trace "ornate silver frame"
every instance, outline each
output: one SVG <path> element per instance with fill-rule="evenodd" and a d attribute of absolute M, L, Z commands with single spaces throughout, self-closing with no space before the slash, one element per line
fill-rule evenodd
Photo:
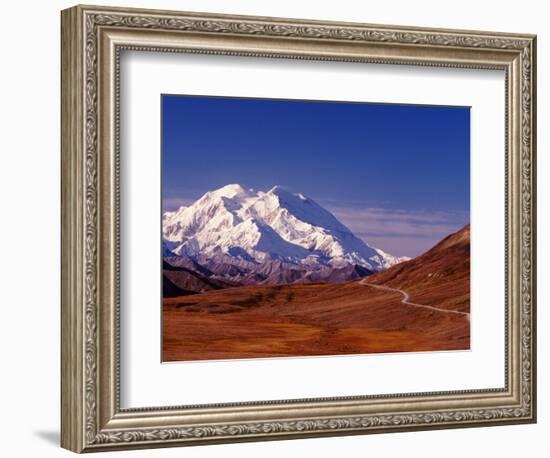
<path fill-rule="evenodd" d="M 535 239 L 535 114 L 536 36 L 526 35 L 357 24 L 85 6 L 78 6 L 62 11 L 62 406 L 61 445 L 75 452 L 291 438 L 535 422 L 536 416 Z M 438 66 L 504 70 L 506 74 L 506 192 L 506 344 L 505 385 L 503 389 L 272 401 L 251 403 L 121 410 L 119 402 L 118 307 L 118 119 L 119 56 L 122 49 L 164 52 L 186 52 L 282 58 Z"/>

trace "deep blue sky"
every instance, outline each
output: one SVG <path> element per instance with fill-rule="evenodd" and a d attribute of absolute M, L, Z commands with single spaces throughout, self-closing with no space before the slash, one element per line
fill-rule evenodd
<path fill-rule="evenodd" d="M 470 179 L 470 109 L 465 107 L 454 107 L 280 100 L 162 95 L 163 209 L 170 210 L 195 200 L 208 191 L 233 182 L 264 191 L 277 184 L 307 195 L 334 212 L 346 224 L 369 243 L 397 255 L 416 255 L 431 246 L 448 231 L 457 229 L 469 221 Z M 364 224 L 359 221 L 359 211 L 365 211 Z M 407 227 L 391 230 L 404 220 Z"/>

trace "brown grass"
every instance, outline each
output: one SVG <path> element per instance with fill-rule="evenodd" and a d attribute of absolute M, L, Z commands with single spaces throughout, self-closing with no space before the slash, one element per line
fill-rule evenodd
<path fill-rule="evenodd" d="M 339 284 L 314 284 L 246 286 L 207 292 L 195 295 L 165 299 L 163 309 L 163 361 L 170 361 L 320 355 L 359 354 L 389 352 L 453 350 L 468 349 L 470 340 L 469 321 L 460 316 L 411 307 L 401 303 L 401 295 L 373 289 L 353 281 Z M 465 283 L 460 282 L 458 293 L 463 296 Z M 414 295 L 414 300 L 420 302 L 422 294 Z M 434 298 L 428 294 L 424 299 Z"/>

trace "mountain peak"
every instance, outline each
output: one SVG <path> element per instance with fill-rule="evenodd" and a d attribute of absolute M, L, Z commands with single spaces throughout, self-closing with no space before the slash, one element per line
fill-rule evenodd
<path fill-rule="evenodd" d="M 244 187 L 239 184 L 229 184 L 218 189 L 211 192 L 211 193 L 221 197 L 233 198 L 233 197 L 247 194 L 251 190 L 247 191 Z"/>
<path fill-rule="evenodd" d="M 274 185 L 268 192 L 268 193 L 273 194 L 275 194 L 286 191 L 287 192 L 285 188 L 283 186 L 279 185 Z"/>
<path fill-rule="evenodd" d="M 262 263 L 267 259 L 277 259 L 299 265 L 316 263 L 328 266 L 360 265 L 370 270 L 383 270 L 400 260 L 369 245 L 357 237 L 331 213 L 311 199 L 278 185 L 265 192 L 246 189 L 239 184 L 233 183 L 209 192 L 179 214 L 175 214 L 163 220 L 163 232 L 165 239 L 175 244 L 176 248 L 170 250 L 175 254 L 188 256 L 205 255 L 213 258 L 221 254 Z"/>
<path fill-rule="evenodd" d="M 286 202 L 305 203 L 310 203 L 313 201 L 301 193 L 295 193 L 286 187 L 278 185 L 276 185 L 268 191 L 268 195 L 276 196 L 282 205 Z"/>
<path fill-rule="evenodd" d="M 270 189 L 267 194 L 276 195 L 274 196 L 282 197 L 286 197 L 286 196 L 295 198 L 299 198 L 302 200 L 308 200 L 302 194 L 293 192 L 288 188 L 284 186 L 278 185 L 276 185 Z"/>

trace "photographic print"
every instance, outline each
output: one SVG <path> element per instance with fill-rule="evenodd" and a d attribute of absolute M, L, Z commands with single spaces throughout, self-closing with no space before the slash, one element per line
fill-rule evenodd
<path fill-rule="evenodd" d="M 166 94 L 161 96 L 162 123 L 162 362 L 456 350 L 470 349 L 470 107 L 431 106 L 332 101 L 240 98 Z"/>
<path fill-rule="evenodd" d="M 531 34 L 431 28 L 77 5 L 61 13 L 61 289 L 61 424 L 61 447 L 78 453 L 166 447 L 535 423 L 537 419 L 536 171 L 537 36 Z"/>

